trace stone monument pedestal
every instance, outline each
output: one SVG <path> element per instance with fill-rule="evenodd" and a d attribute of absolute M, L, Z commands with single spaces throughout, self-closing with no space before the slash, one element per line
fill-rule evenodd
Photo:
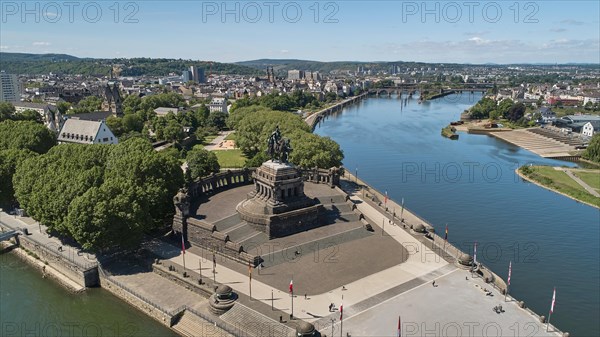
<path fill-rule="evenodd" d="M 262 164 L 253 174 L 255 189 L 248 195 L 246 200 L 237 205 L 237 210 L 241 218 L 250 224 L 254 229 L 264 232 L 271 238 L 281 237 L 319 227 L 319 215 L 323 207 L 318 202 L 307 197 L 304 193 L 304 182 L 301 172 L 292 165 L 271 160 Z"/>

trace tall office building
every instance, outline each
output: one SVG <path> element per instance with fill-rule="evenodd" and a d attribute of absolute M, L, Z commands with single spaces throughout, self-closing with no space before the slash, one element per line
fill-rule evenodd
<path fill-rule="evenodd" d="M 191 67 L 190 65 L 191 78 L 192 76 L 191 80 L 195 82 L 198 82 L 198 69 L 197 67 L 192 65 Z"/>
<path fill-rule="evenodd" d="M 206 83 L 205 73 L 204 68 L 197 68 L 198 78 L 198 82 L 201 83 Z"/>
<path fill-rule="evenodd" d="M 0 101 L 19 101 L 20 97 L 20 84 L 18 80 L 17 75 L 13 74 L 8 74 L 1 70 L 0 75 Z"/>
<path fill-rule="evenodd" d="M 192 75 L 191 71 L 185 70 L 182 73 L 182 82 L 185 83 L 186 83 L 192 80 Z"/>

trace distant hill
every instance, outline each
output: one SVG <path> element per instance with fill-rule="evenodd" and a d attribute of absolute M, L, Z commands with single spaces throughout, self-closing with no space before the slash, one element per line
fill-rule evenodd
<path fill-rule="evenodd" d="M 0 52 L 0 62 L 5 61 L 7 62 L 10 61 L 68 61 L 79 60 L 79 58 L 71 55 L 63 54 L 38 54 L 18 53 Z"/>
<path fill-rule="evenodd" d="M 104 76 L 109 75 L 113 65 L 119 65 L 122 70 L 121 76 L 166 76 L 171 73 L 181 74 L 183 70 L 187 70 L 192 64 L 205 69 L 206 77 L 211 72 L 217 74 L 257 75 L 261 73 L 254 68 L 240 65 L 207 61 L 200 61 L 176 59 L 154 59 L 148 58 L 118 59 L 104 59 L 82 58 L 64 54 L 41 54 L 11 53 L 1 52 L 0 57 L 0 69 L 10 73 L 35 75 L 51 73 L 69 75 L 89 75 Z"/>
<path fill-rule="evenodd" d="M 369 69 L 375 72 L 384 71 L 389 71 L 391 66 L 394 65 L 404 68 L 438 67 L 441 64 L 417 62 L 395 61 L 375 61 L 371 62 L 353 61 L 345 61 L 325 62 L 305 60 L 289 59 L 261 59 L 255 60 L 236 62 L 236 64 L 255 68 L 264 72 L 267 66 L 273 67 L 274 71 L 281 75 L 285 74 L 289 70 L 293 70 L 318 71 L 322 73 L 345 73 L 349 71 L 355 72 L 359 66 Z M 462 67 L 462 65 L 454 64 L 444 64 L 446 69 L 454 67 Z"/>

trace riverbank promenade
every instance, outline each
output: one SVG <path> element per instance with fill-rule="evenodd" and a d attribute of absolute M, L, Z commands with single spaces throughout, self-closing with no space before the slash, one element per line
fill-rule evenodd
<path fill-rule="evenodd" d="M 396 336 L 398 331 L 398 317 L 402 317 L 401 328 L 402 336 L 441 335 L 456 335 L 463 336 L 494 335 L 505 336 L 524 335 L 534 331 L 536 336 L 561 336 L 551 324 L 547 333 L 545 324 L 529 311 L 518 306 L 516 301 L 509 296 L 506 303 L 502 293 L 478 276 L 458 267 L 450 255 L 441 256 L 439 247 L 410 230 L 411 225 L 425 222 L 407 209 L 403 213 L 405 227 L 397 220 L 391 222 L 390 215 L 363 195 L 364 191 L 351 180 L 342 181 L 342 186 L 349 194 L 351 200 L 371 224 L 382 224 L 375 231 L 380 236 L 394 239 L 407 250 L 409 256 L 405 261 L 387 269 L 368 275 L 361 275 L 361 265 L 369 261 L 357 261 L 353 264 L 342 260 L 332 263 L 345 263 L 339 272 L 360 275 L 354 282 L 343 284 L 335 277 L 322 278 L 320 273 L 314 271 L 317 263 L 309 256 L 298 259 L 290 259 L 285 265 L 292 266 L 284 272 L 275 268 L 253 269 L 251 284 L 248 268 L 223 258 L 218 257 L 214 275 L 212 253 L 194 246 L 186 250 L 185 257 L 188 270 L 201 273 L 204 278 L 228 285 L 236 292 L 252 298 L 244 304 L 250 308 L 259 307 L 262 314 L 270 317 L 276 323 L 281 313 L 285 313 L 284 320 L 288 320 L 292 310 L 295 318 L 310 322 L 323 333 L 330 334 L 333 329 L 335 335 L 339 334 L 341 329 L 339 307 L 343 302 L 343 334 L 348 333 L 353 336 Z M 183 271 L 183 256 L 179 247 L 160 241 L 155 241 L 146 248 Z M 307 273 L 312 276 L 312 281 L 325 291 L 313 294 L 311 282 L 299 282 L 299 273 Z M 388 199 L 388 209 L 395 208 L 397 215 L 402 206 Z M 292 280 L 294 289 L 293 310 L 289 284 Z M 492 309 L 500 304 L 505 312 L 497 313 Z M 351 245 L 360 246 L 362 241 L 356 240 Z M 379 252 L 383 257 L 390 252 Z M 272 305 L 274 310 L 265 312 Z M 334 304 L 334 310 L 330 310 L 330 304 Z"/>

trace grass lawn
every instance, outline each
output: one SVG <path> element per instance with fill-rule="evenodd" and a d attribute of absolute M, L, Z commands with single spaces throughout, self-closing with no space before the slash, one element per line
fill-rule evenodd
<path fill-rule="evenodd" d="M 234 140 L 235 142 L 235 133 L 231 133 L 227 135 L 224 139 L 225 140 Z"/>
<path fill-rule="evenodd" d="M 223 168 L 240 168 L 244 166 L 246 159 L 240 149 L 234 149 L 232 150 L 223 150 L 213 151 L 216 155 L 218 159 L 219 165 Z"/>
<path fill-rule="evenodd" d="M 527 167 L 526 166 L 519 168 L 520 172 L 524 174 L 531 179 L 549 188 L 568 195 L 578 200 L 587 202 L 600 208 L 600 198 L 595 197 L 587 192 L 584 188 L 572 179 L 564 172 L 555 170 L 553 167 L 547 166 L 537 166 Z"/>
<path fill-rule="evenodd" d="M 573 173 L 591 187 L 597 190 L 600 190 L 600 170 L 595 171 L 597 172 L 590 172 L 574 171 Z"/>

